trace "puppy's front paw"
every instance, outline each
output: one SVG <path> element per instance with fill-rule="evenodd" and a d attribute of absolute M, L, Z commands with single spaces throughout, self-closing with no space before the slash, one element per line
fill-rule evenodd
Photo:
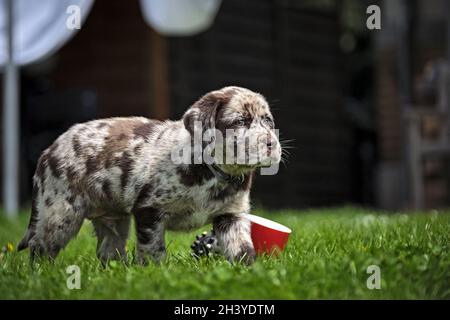
<path fill-rule="evenodd" d="M 243 263 L 247 265 L 250 265 L 255 262 L 256 258 L 256 253 L 252 245 L 245 244 L 244 246 L 243 244 L 240 250 L 236 256 L 234 260 L 237 262 L 239 262 Z"/>

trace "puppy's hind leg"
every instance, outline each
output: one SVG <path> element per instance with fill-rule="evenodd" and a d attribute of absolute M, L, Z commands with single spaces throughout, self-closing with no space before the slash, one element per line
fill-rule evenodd
<path fill-rule="evenodd" d="M 71 196 L 66 198 L 62 197 L 54 197 L 44 196 L 42 204 L 40 202 L 39 218 L 37 222 L 34 235 L 29 243 L 30 251 L 32 260 L 37 256 L 49 257 L 54 260 L 61 249 L 63 249 L 72 238 L 76 236 L 80 229 L 86 215 L 86 207 L 84 201 L 81 196 Z"/>
<path fill-rule="evenodd" d="M 92 220 L 98 241 L 97 244 L 97 256 L 102 262 L 104 264 L 109 260 L 120 260 L 127 261 L 126 247 L 126 243 L 128 236 L 131 217 L 129 215 L 114 219 L 109 219 L 101 217 Z"/>

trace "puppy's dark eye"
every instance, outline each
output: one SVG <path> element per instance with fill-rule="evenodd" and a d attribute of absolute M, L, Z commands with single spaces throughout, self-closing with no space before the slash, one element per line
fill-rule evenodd
<path fill-rule="evenodd" d="M 233 123 L 233 125 L 238 126 L 244 126 L 245 124 L 245 120 L 241 118 L 236 119 Z"/>
<path fill-rule="evenodd" d="M 272 118 L 269 116 L 265 116 L 263 119 L 263 120 L 269 127 L 273 127 L 274 126 L 274 122 Z"/>

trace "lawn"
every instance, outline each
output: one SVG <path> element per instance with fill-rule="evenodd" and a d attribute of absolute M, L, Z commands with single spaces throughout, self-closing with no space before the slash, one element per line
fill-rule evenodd
<path fill-rule="evenodd" d="M 394 214 L 378 213 L 356 208 L 344 208 L 301 211 L 283 211 L 270 214 L 260 210 L 253 213 L 268 217 L 290 227 L 293 231 L 287 249 L 281 257 L 262 257 L 253 265 L 249 267 L 239 264 L 231 264 L 220 257 L 205 258 L 198 261 L 190 256 L 190 245 L 195 235 L 210 228 L 206 227 L 191 233 L 168 233 L 165 240 L 168 245 L 168 259 L 160 265 L 152 264 L 146 267 L 134 265 L 126 266 L 121 263 L 112 263 L 104 269 L 95 257 L 95 241 L 91 224 L 86 223 L 77 238 L 71 242 L 54 263 L 42 263 L 32 270 L 29 265 L 28 252 L 6 252 L 0 258 L 0 299 L 221 299 L 413 299 L 450 299 L 450 212 L 430 212 L 411 214 Z M 24 232 L 28 219 L 28 214 L 22 214 L 18 221 L 0 217 L 0 248 L 10 242 L 16 245 Z M 70 265 L 78 265 L 81 270 L 81 290 L 69 290 L 66 285 L 67 274 L 65 269 Z M 369 290 L 366 285 L 368 265 L 378 265 L 381 271 L 381 289 Z M 133 235 L 128 244 L 129 255 L 131 260 L 135 241 Z"/>

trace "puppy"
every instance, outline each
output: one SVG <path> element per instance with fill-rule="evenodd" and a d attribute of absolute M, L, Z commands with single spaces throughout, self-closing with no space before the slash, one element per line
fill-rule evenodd
<path fill-rule="evenodd" d="M 279 163 L 281 156 L 281 146 L 274 132 L 274 121 L 267 102 L 262 95 L 241 87 L 227 87 L 204 95 L 188 109 L 180 121 L 159 121 L 138 117 L 102 119 L 74 125 L 41 154 L 33 180 L 33 188 L 31 217 L 25 236 L 18 246 L 19 251 L 29 247 L 32 260 L 36 256 L 55 257 L 79 231 L 85 218 L 92 221 L 98 241 L 97 246 L 97 256 L 104 262 L 110 259 L 124 259 L 126 255 L 125 247 L 128 236 L 131 217 L 135 219 L 137 238 L 137 258 L 144 265 L 150 258 L 158 262 L 165 254 L 164 230 L 190 230 L 211 222 L 221 251 L 230 262 L 238 260 L 250 263 L 254 260 L 255 254 L 250 235 L 250 224 L 242 215 L 250 210 L 249 195 L 255 168 Z M 226 134 L 228 129 L 237 129 L 239 138 L 252 138 L 253 143 L 245 146 L 245 153 L 250 159 L 259 147 L 268 151 L 258 160 L 248 164 L 207 162 L 194 163 L 174 161 L 174 150 L 178 147 L 193 143 L 197 123 L 201 133 L 214 128 L 213 142 L 220 133 Z M 241 143 L 236 138 L 231 147 L 222 142 L 216 150 L 222 150 L 229 154 Z M 187 158 L 194 158 L 195 146 Z"/>

